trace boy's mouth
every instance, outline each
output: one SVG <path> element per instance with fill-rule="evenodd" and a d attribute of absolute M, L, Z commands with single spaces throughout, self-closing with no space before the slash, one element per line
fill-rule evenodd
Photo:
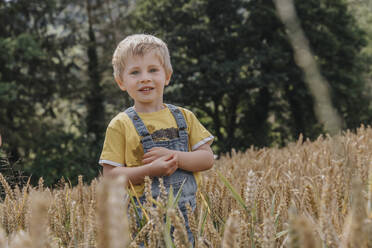
<path fill-rule="evenodd" d="M 151 87 L 145 86 L 147 87 L 143 87 L 138 90 L 140 91 L 147 92 L 152 90 L 155 88 Z"/>

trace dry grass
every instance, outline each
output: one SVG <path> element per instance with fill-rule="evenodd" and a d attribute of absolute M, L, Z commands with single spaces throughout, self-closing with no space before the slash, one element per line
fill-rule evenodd
<path fill-rule="evenodd" d="M 191 229 L 194 234 L 197 247 L 372 247 L 372 128 L 360 127 L 356 133 L 347 132 L 336 138 L 320 138 L 314 142 L 299 140 L 282 149 L 272 148 L 256 149 L 252 148 L 243 153 L 235 152 L 216 161 L 214 168 L 204 174 L 204 183 L 199 189 L 197 197 L 197 207 L 194 212 L 188 211 Z M 146 212 L 143 219 L 138 218 L 133 208 L 125 208 L 128 201 L 123 179 L 112 180 L 96 179 L 89 185 L 84 184 L 81 177 L 77 186 L 73 187 L 62 181 L 59 186 L 52 189 L 43 186 L 42 178 L 36 188 L 28 185 L 22 188 L 9 186 L 4 177 L 0 174 L 0 182 L 7 196 L 0 203 L 0 247 L 106 247 L 138 247 L 142 244 L 146 247 L 190 247 L 187 240 L 183 217 L 175 206 L 176 199 L 163 195 L 154 201 L 148 193 L 149 203 L 145 205 Z M 171 237 L 171 225 L 174 226 L 173 239 Z"/>

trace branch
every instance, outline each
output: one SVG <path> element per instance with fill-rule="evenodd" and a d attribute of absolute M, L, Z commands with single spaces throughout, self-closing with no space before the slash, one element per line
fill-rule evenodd
<path fill-rule="evenodd" d="M 315 60 L 310 49 L 309 43 L 299 23 L 294 5 L 293 0 L 274 0 L 275 5 L 280 18 L 286 28 L 289 39 L 294 51 L 295 60 L 298 66 L 303 70 L 305 77 L 305 82 L 310 90 L 311 93 L 314 98 L 314 111 L 319 121 L 323 124 L 326 131 L 333 135 L 339 133 L 341 130 L 341 119 L 336 110 L 332 105 L 329 90 L 328 82 L 324 79 L 320 73 Z"/>

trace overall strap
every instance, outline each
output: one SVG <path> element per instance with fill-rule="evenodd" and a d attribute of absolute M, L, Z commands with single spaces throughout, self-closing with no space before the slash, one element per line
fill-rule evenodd
<path fill-rule="evenodd" d="M 129 117 L 132 121 L 139 135 L 142 137 L 141 142 L 143 146 L 144 151 L 146 152 L 153 147 L 155 147 L 155 145 L 151 136 L 148 130 L 141 119 L 136 112 L 133 107 L 130 107 L 124 111 Z"/>
<path fill-rule="evenodd" d="M 179 130 L 179 137 L 185 140 L 187 143 L 188 145 L 188 139 L 187 126 L 186 121 L 181 111 L 175 106 L 171 104 L 166 104 L 168 108 L 169 108 L 175 119 Z"/>

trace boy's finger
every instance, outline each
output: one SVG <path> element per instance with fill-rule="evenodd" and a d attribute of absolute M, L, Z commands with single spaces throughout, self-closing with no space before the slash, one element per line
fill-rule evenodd
<path fill-rule="evenodd" d="M 170 171 L 171 172 L 167 175 L 170 176 L 171 175 L 176 171 L 177 167 L 173 167 Z"/>
<path fill-rule="evenodd" d="M 172 160 L 171 158 L 172 162 L 176 162 L 177 165 L 178 159 L 178 155 L 176 154 L 172 154 Z"/>
<path fill-rule="evenodd" d="M 174 165 L 176 164 L 174 162 L 173 160 L 169 160 L 168 162 L 167 160 L 168 172 L 167 174 L 170 175 L 174 173 L 178 167 Z"/>
<path fill-rule="evenodd" d="M 152 153 L 150 149 L 148 152 L 143 155 L 143 158 L 148 158 L 146 157 L 152 156 L 153 153 Z"/>
<path fill-rule="evenodd" d="M 147 157 L 143 156 L 143 160 L 142 161 L 143 163 L 147 162 L 148 163 L 162 158 L 165 161 L 169 159 L 165 156 L 163 158 L 159 156 L 156 156 L 156 154 L 148 154 L 150 155 L 145 156 Z"/>
<path fill-rule="evenodd" d="M 178 155 L 179 154 L 175 153 L 173 154 L 175 159 L 178 160 Z"/>
<path fill-rule="evenodd" d="M 156 155 L 158 154 L 152 153 L 147 153 L 143 156 L 143 160 L 147 159 L 154 160 L 160 157 Z"/>
<path fill-rule="evenodd" d="M 178 167 L 178 159 L 176 154 L 172 154 L 171 156 L 173 157 L 171 158 L 166 162 L 169 162 L 172 166 L 177 167 Z"/>
<path fill-rule="evenodd" d="M 153 148 L 149 149 L 149 152 L 154 151 L 161 149 L 161 147 L 151 147 Z"/>
<path fill-rule="evenodd" d="M 150 157 L 148 158 L 146 158 L 142 160 L 142 163 L 145 164 L 149 163 L 155 160 L 153 159 L 155 158 Z"/>
<path fill-rule="evenodd" d="M 144 154 L 143 158 L 147 158 L 151 156 L 155 156 L 159 153 L 157 151 L 160 149 L 156 147 L 153 148 L 151 148 L 148 152 Z"/>
<path fill-rule="evenodd" d="M 142 158 L 144 159 L 152 157 L 154 155 L 150 152 L 148 152 L 144 154 Z"/>
<path fill-rule="evenodd" d="M 165 161 L 169 161 L 173 159 L 174 154 L 169 154 L 164 156 L 165 160 L 164 158 Z"/>

